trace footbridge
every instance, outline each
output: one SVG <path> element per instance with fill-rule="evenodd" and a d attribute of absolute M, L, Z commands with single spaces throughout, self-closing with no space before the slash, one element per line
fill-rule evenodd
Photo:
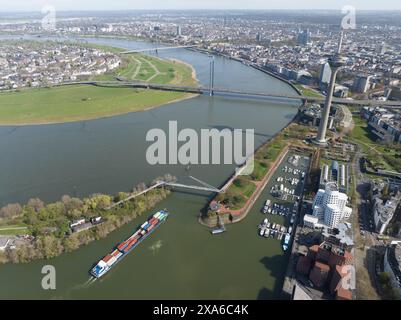
<path fill-rule="evenodd" d="M 217 193 L 221 193 L 225 191 L 225 188 L 219 189 L 214 187 L 194 177 L 190 176 L 191 179 L 199 183 L 201 186 L 195 185 L 190 185 L 173 182 L 165 181 L 158 181 L 151 186 L 139 192 L 133 193 L 123 199 L 119 201 L 114 203 L 104 210 L 110 210 L 138 197 L 154 189 L 161 187 L 166 187 L 164 186 L 186 189 Z"/>
<path fill-rule="evenodd" d="M 222 189 L 218 189 L 194 177 L 190 176 L 191 177 L 188 177 L 202 185 L 202 186 L 181 184 L 173 182 L 162 182 L 163 184 L 167 186 L 179 188 L 189 189 L 209 192 L 220 193 L 224 191 Z"/>

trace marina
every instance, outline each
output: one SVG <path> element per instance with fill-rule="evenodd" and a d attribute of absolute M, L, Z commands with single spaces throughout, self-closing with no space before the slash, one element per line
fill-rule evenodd
<path fill-rule="evenodd" d="M 260 212 L 267 217 L 257 226 L 258 234 L 261 237 L 273 240 L 277 240 L 281 243 L 282 250 L 286 252 L 289 248 L 295 228 L 300 201 L 303 192 L 304 180 L 310 160 L 307 156 L 295 154 L 294 152 L 289 152 L 286 157 L 281 163 L 275 174 L 271 179 L 262 193 L 260 198 L 265 199 L 263 203 L 260 207 Z M 276 183 L 280 183 L 282 191 L 281 197 L 271 191 L 276 189 Z"/>

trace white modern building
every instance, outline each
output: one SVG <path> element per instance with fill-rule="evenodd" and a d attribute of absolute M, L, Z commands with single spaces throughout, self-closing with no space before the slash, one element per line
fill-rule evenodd
<path fill-rule="evenodd" d="M 336 182 L 330 182 L 326 184 L 325 190 L 320 189 L 316 195 L 313 205 L 313 216 L 318 219 L 319 223 L 332 229 L 337 227 L 341 220 L 349 218 L 352 212 L 352 209 L 346 206 L 348 200 L 348 196 L 344 193 L 339 192 Z M 308 221 L 309 224 L 311 221 Z"/>
<path fill-rule="evenodd" d="M 329 64 L 327 63 L 323 64 L 322 64 L 320 68 L 320 75 L 319 77 L 320 83 L 324 84 L 328 84 L 330 81 L 332 72 Z"/>
<path fill-rule="evenodd" d="M 379 234 L 383 234 L 387 228 L 388 225 L 392 219 L 395 213 L 399 203 L 399 199 L 393 198 L 384 202 L 383 200 L 378 197 L 374 197 L 374 205 L 373 209 L 374 215 L 374 219 L 376 230 Z"/>
<path fill-rule="evenodd" d="M 319 220 L 318 218 L 312 215 L 305 214 L 304 219 L 304 226 L 313 229 L 318 228 L 320 227 Z"/>

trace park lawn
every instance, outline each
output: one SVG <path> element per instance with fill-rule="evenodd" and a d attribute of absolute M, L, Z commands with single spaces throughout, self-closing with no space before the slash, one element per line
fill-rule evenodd
<path fill-rule="evenodd" d="M 0 236 L 9 236 L 24 235 L 31 234 L 31 231 L 27 228 L 22 229 L 18 228 L 12 229 L 14 228 L 10 228 L 6 230 L 4 230 L 0 229 Z"/>
<path fill-rule="evenodd" d="M 23 235 L 21 234 L 30 234 L 30 231 L 25 224 L 12 224 L 8 225 L 0 222 L 0 236 Z"/>
<path fill-rule="evenodd" d="M 397 151 L 383 144 L 370 130 L 366 121 L 358 117 L 353 117 L 354 122 L 355 126 L 350 136 L 351 141 L 358 144 L 362 149 L 374 166 L 383 168 L 383 169 L 391 171 L 397 170 L 385 161 L 382 155 L 387 154 L 385 155 L 394 156 L 397 154 Z"/>
<path fill-rule="evenodd" d="M 254 165 L 254 169 L 252 174 L 252 178 L 257 181 L 261 181 L 265 175 L 269 168 L 269 165 L 264 161 L 256 160 L 255 158 Z"/>
<path fill-rule="evenodd" d="M 47 88 L 24 90 L 20 92 L 6 93 L 0 94 L 0 124 L 5 125 L 39 124 L 48 123 L 58 123 L 94 119 L 137 111 L 162 105 L 176 100 L 185 98 L 191 96 L 184 93 L 164 91 L 109 87 L 100 87 L 88 85 L 76 85 L 51 88 Z"/>
<path fill-rule="evenodd" d="M 118 77 L 125 80 L 132 81 L 140 81 L 161 84 L 167 84 L 193 86 L 197 86 L 197 82 L 193 75 L 193 71 L 191 67 L 183 63 L 172 60 L 164 60 L 156 57 L 139 54 L 130 54 L 123 57 L 123 62 L 121 66 L 111 72 L 98 76 L 92 78 L 92 80 L 104 81 L 109 80 L 114 80 Z"/>
<path fill-rule="evenodd" d="M 323 97 L 323 95 L 319 93 L 314 90 L 307 88 L 302 85 L 298 84 L 295 84 L 296 87 L 301 91 L 302 95 L 312 97 Z"/>
<path fill-rule="evenodd" d="M 256 186 L 249 178 L 245 177 L 239 177 L 231 184 L 221 200 L 223 203 L 230 198 L 235 197 L 235 200 L 229 208 L 233 210 L 238 210 L 244 207 L 249 198 L 256 191 Z"/>
<path fill-rule="evenodd" d="M 269 143 L 261 147 L 257 152 L 255 156 L 256 159 L 261 160 L 265 160 L 274 161 L 278 156 L 282 150 L 286 145 L 286 143 L 280 139 L 280 140 L 275 139 Z"/>
<path fill-rule="evenodd" d="M 233 193 L 238 195 L 242 195 L 248 198 L 253 194 L 256 189 L 256 185 L 251 181 L 245 178 L 237 178 L 229 188 L 228 190 Z M 238 181 L 242 181 L 239 184 Z"/>

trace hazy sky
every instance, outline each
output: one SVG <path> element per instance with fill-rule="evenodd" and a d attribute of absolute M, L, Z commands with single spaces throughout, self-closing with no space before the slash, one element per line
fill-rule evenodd
<path fill-rule="evenodd" d="M 9 11 L 40 11 L 43 6 L 48 5 L 53 5 L 58 10 L 111 10 L 160 9 L 331 9 L 340 10 L 343 5 L 352 5 L 361 10 L 401 10 L 401 0 L 16 0 L 12 1 L 8 0 L 0 0 L 0 12 Z"/>

